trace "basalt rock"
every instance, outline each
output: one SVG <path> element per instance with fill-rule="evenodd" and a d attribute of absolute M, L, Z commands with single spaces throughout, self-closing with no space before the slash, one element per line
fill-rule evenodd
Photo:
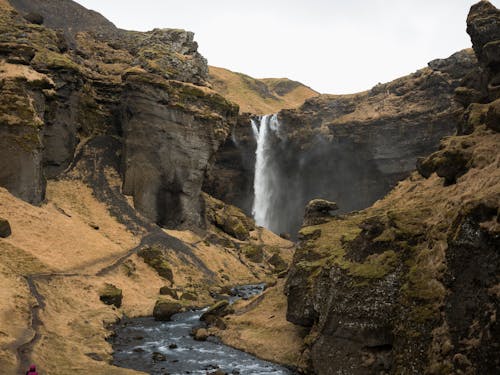
<path fill-rule="evenodd" d="M 102 302 L 108 305 L 113 305 L 118 308 L 121 307 L 123 297 L 122 290 L 111 284 L 107 284 L 101 289 L 100 293 L 100 297 L 99 297 Z"/>
<path fill-rule="evenodd" d="M 307 205 L 305 209 L 304 220 L 304 225 L 314 225 L 319 224 L 325 220 L 323 219 L 333 216 L 334 211 L 338 210 L 338 206 L 336 203 L 321 199 L 312 199 Z"/>
<path fill-rule="evenodd" d="M 408 176 L 414 168 L 417 158 L 427 155 L 438 148 L 440 140 L 456 131 L 461 106 L 454 101 L 455 91 L 465 77 L 479 67 L 471 49 L 455 53 L 448 58 L 431 61 L 428 66 L 409 75 L 384 84 L 380 84 L 365 92 L 349 95 L 320 95 L 309 99 L 298 109 L 283 110 L 278 113 L 279 135 L 271 134 L 272 150 L 269 157 L 275 165 L 275 178 L 283 188 L 278 189 L 270 211 L 276 213 L 273 223 L 276 232 L 296 233 L 301 223 L 305 205 L 312 199 L 318 197 L 337 202 L 341 208 L 339 214 L 365 208 L 386 194 L 396 182 Z M 256 145 L 249 119 L 242 123 L 242 119 L 221 149 L 204 189 L 214 196 L 242 208 L 247 214 L 251 213 L 252 192 Z"/>
<path fill-rule="evenodd" d="M 497 353 L 500 346 L 499 328 L 496 317 L 500 310 L 500 255 L 498 251 L 500 247 L 500 176 L 498 166 L 500 147 L 499 133 L 486 124 L 489 115 L 495 117 L 495 98 L 488 84 L 476 77 L 475 81 L 484 83 L 477 92 L 489 93 L 456 114 L 466 122 L 466 127 L 459 123 L 458 135 L 443 140 L 438 151 L 418 163 L 418 170 L 424 178 L 415 173 L 400 183 L 385 197 L 363 211 L 337 215 L 315 225 L 304 226 L 300 232 L 300 242 L 292 263 L 286 287 L 288 298 L 287 320 L 310 328 L 301 361 L 314 374 L 441 374 L 494 373 L 500 367 Z M 486 1 L 472 7 L 468 21 L 476 20 L 471 34 L 481 66 L 492 59 L 479 46 L 486 43 L 498 33 L 497 11 Z"/>
<path fill-rule="evenodd" d="M 172 316 L 180 312 L 182 307 L 179 303 L 163 300 L 158 300 L 155 305 L 153 311 L 153 315 L 155 320 L 162 321 L 170 321 Z"/>
<path fill-rule="evenodd" d="M 3 218 L 0 218 L 0 237 L 2 238 L 6 238 L 10 236 L 11 234 L 11 227 L 9 221 Z"/>

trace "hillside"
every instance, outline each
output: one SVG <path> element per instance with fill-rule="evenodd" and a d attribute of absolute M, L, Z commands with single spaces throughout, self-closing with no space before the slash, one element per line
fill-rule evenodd
<path fill-rule="evenodd" d="M 209 66 L 209 81 L 213 89 L 221 95 L 234 102 L 240 106 L 240 112 L 246 112 L 258 115 L 275 113 L 282 109 L 289 108 L 295 108 L 301 105 L 305 100 L 319 94 L 315 91 L 299 82 L 293 81 L 286 78 L 278 78 L 256 79 L 241 73 L 236 73 L 226 69 L 217 67 Z"/>

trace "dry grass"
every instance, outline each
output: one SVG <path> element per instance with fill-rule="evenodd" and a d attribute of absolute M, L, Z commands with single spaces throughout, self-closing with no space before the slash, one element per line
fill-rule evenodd
<path fill-rule="evenodd" d="M 255 79 L 239 73 L 235 73 L 226 69 L 210 66 L 209 68 L 210 82 L 216 92 L 230 100 L 236 103 L 240 106 L 240 112 L 249 112 L 255 114 L 264 114 L 275 113 L 282 109 L 298 107 L 308 98 L 318 95 L 318 93 L 306 86 L 300 85 L 289 92 L 282 96 L 275 92 L 272 88 L 273 84 L 278 79 Z M 259 84 L 263 85 L 272 96 L 266 95 L 256 89 Z M 280 80 L 289 81 L 286 78 Z"/>
<path fill-rule="evenodd" d="M 283 290 L 285 281 L 281 278 L 276 285 L 266 290 L 261 297 L 257 297 L 249 301 L 240 301 L 235 306 L 236 310 L 235 314 L 230 315 L 225 318 L 227 330 L 213 330 L 226 344 L 273 362 L 294 366 L 298 365 L 299 356 L 302 348 L 302 343 L 306 330 L 287 321 L 286 316 L 287 301 Z"/>

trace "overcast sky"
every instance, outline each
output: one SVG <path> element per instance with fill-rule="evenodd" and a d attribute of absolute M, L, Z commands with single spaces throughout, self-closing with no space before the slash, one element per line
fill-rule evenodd
<path fill-rule="evenodd" d="M 239 0 L 76 0 L 81 4 L 102 14 L 121 28 L 145 31 L 155 28 L 181 28 L 194 31 L 200 52 L 207 58 L 210 65 L 218 66 L 245 73 L 256 78 L 285 77 L 299 81 L 322 93 L 350 93 L 365 90 L 380 82 L 386 82 L 425 66 L 432 59 L 446 57 L 458 50 L 469 47 L 471 43 L 466 31 L 466 16 L 473 0 Z M 500 0 L 492 0 L 493 4 L 499 7 Z"/>

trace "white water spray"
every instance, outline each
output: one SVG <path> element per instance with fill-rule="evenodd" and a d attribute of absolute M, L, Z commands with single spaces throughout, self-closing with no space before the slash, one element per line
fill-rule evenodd
<path fill-rule="evenodd" d="M 259 125 L 256 120 L 251 119 L 253 133 L 257 142 L 256 155 L 256 160 L 254 176 L 254 200 L 252 209 L 252 213 L 257 225 L 272 229 L 271 215 L 272 216 L 271 208 L 273 200 L 279 188 L 278 180 L 273 169 L 272 150 L 273 148 L 271 136 L 273 133 L 277 133 L 279 125 L 276 113 L 272 115 L 265 115 L 261 117 Z"/>

